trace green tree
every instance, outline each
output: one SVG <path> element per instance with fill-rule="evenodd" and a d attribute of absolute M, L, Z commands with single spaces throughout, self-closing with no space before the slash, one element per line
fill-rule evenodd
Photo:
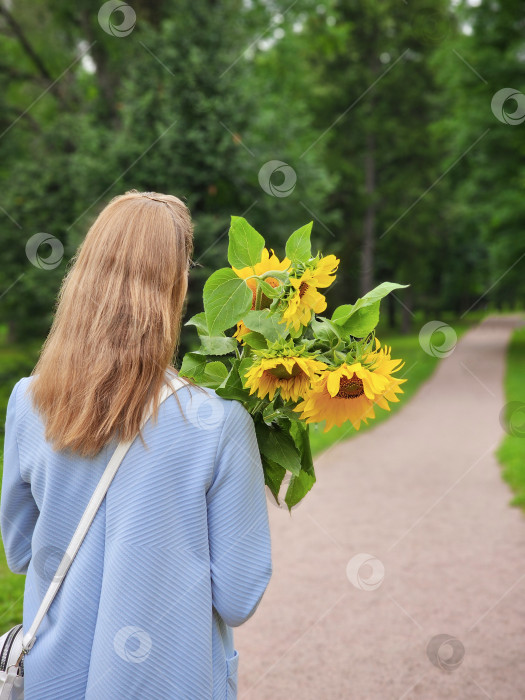
<path fill-rule="evenodd" d="M 1 285 L 4 291 L 20 276 L 15 295 L 10 289 L 2 299 L 3 318 L 12 321 L 12 335 L 43 335 L 49 325 L 51 304 L 68 260 L 96 215 L 109 198 L 130 188 L 173 192 L 186 198 L 196 223 L 195 258 L 214 269 L 218 255 L 224 255 L 230 213 L 242 213 L 253 198 L 238 182 L 240 148 L 235 136 L 248 121 L 256 96 L 250 94 L 246 77 L 249 62 L 239 61 L 235 71 L 229 71 L 247 41 L 240 0 L 219 4 L 206 0 L 180 2 L 134 3 L 136 26 L 124 37 L 112 36 L 99 22 L 99 5 L 85 0 L 77 3 L 18 3 L 12 11 L 2 8 L 0 45 L 7 62 L 0 67 L 4 112 L 0 179 L 5 213 L 4 245 L 8 252 L 2 271 Z M 24 244 L 34 231 L 47 231 L 64 243 L 64 261 L 51 271 L 28 265 Z M 210 273 L 205 269 L 192 280 L 189 307 L 198 301 L 203 279 Z M 48 36 L 57 37 L 49 49 Z M 13 116 L 26 113 L 14 123 Z"/>
<path fill-rule="evenodd" d="M 339 252 L 342 260 L 341 290 L 346 297 L 362 294 L 371 289 L 378 278 L 394 278 L 412 285 L 401 297 L 405 327 L 410 323 L 410 305 L 418 298 L 418 306 L 430 302 L 443 271 L 442 253 L 446 243 L 446 218 L 443 213 L 448 188 L 433 187 L 439 176 L 443 143 L 430 130 L 440 113 L 441 101 L 436 94 L 431 58 L 436 48 L 455 28 L 446 3 L 423 0 L 408 5 L 392 1 L 369 3 L 358 1 L 335 1 L 319 7 L 317 15 L 312 16 L 307 25 L 310 42 L 310 73 L 314 78 L 310 104 L 315 116 L 320 138 L 311 147 L 323 149 L 326 168 L 339 177 L 327 203 L 327 210 L 340 212 Z"/>
<path fill-rule="evenodd" d="M 463 31 L 436 55 L 436 70 L 440 83 L 450 96 L 450 111 L 438 126 L 457 154 L 469 153 L 450 174 L 452 193 L 451 209 L 458 239 L 458 248 L 462 252 L 462 270 L 455 273 L 453 283 L 463 287 L 462 310 L 488 303 L 522 305 L 525 292 L 525 205 L 522 194 L 524 179 L 522 162 L 525 154 L 525 98 L 520 91 L 523 87 L 523 5 L 515 0 L 504 3 L 483 3 L 475 8 L 462 1 L 456 9 Z M 510 96 L 505 89 L 514 89 L 515 97 Z"/>

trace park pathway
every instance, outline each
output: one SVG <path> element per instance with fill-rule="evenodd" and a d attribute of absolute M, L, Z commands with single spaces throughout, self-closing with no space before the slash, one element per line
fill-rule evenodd
<path fill-rule="evenodd" d="M 434 375 L 400 412 L 368 432 L 334 446 L 316 460 L 317 483 L 304 502 L 291 512 L 269 505 L 274 570 L 272 578 L 255 615 L 234 632 L 239 655 L 239 700 L 413 700 L 469 699 L 518 700 L 525 698 L 525 518 L 519 509 L 508 506 L 512 494 L 502 479 L 494 453 L 504 434 L 499 417 L 504 404 L 503 385 L 506 346 L 519 317 L 491 317 L 464 335 L 451 355 L 441 361 Z"/>

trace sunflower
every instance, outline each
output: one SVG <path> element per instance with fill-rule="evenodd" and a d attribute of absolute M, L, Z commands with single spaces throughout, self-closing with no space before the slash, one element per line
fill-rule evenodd
<path fill-rule="evenodd" d="M 232 267 L 233 271 L 241 278 L 246 280 L 246 283 L 252 292 L 252 310 L 255 309 L 256 299 L 257 281 L 252 275 L 260 275 L 271 270 L 277 270 L 284 271 L 288 269 L 291 263 L 289 259 L 285 257 L 281 262 L 272 249 L 270 253 L 265 247 L 261 255 L 261 261 L 257 263 L 252 267 L 247 267 L 240 269 Z M 242 321 L 237 324 L 237 330 L 233 335 L 237 340 L 241 341 L 242 337 L 251 331 L 246 326 Z M 261 297 L 261 309 L 267 308 L 271 305 L 271 300 L 263 294 Z M 269 277 L 264 280 L 275 288 L 279 286 L 280 282 L 275 278 Z"/>
<path fill-rule="evenodd" d="M 348 419 L 358 431 L 362 420 L 366 425 L 368 418 L 375 418 L 374 408 L 376 404 L 389 411 L 388 401 L 395 402 L 399 401 L 396 393 L 404 393 L 399 385 L 407 380 L 392 377 L 392 372 L 399 371 L 401 360 L 390 360 L 390 348 L 373 351 L 365 356 L 362 361 L 349 364 L 345 363 L 334 369 L 329 368 L 318 376 L 314 381 L 310 392 L 303 401 L 293 409 L 302 413 L 301 418 L 308 423 L 326 421 L 325 433 L 335 425 L 340 426 Z"/>
<path fill-rule="evenodd" d="M 250 333 L 250 329 L 245 325 L 243 321 L 241 321 L 237 323 L 237 328 L 233 336 L 235 338 L 240 342 L 242 341 L 243 336 L 249 333 Z M 253 310 L 253 305 L 252 308 Z"/>
<path fill-rule="evenodd" d="M 399 385 L 408 380 L 400 379 L 391 376 L 393 372 L 396 372 L 403 367 L 404 363 L 400 360 L 392 360 L 390 356 L 391 354 L 391 348 L 386 346 L 376 351 L 368 356 L 374 359 L 375 363 L 372 367 L 374 373 L 380 376 L 384 376 L 388 381 L 388 385 L 383 394 L 375 397 L 375 403 L 385 410 L 391 410 L 387 402 L 399 402 L 398 393 L 404 393 Z M 380 345 L 378 339 L 376 339 L 377 347 Z"/>
<path fill-rule="evenodd" d="M 290 283 L 293 287 L 293 291 L 287 302 L 287 307 L 283 313 L 282 322 L 286 322 L 287 329 L 291 323 L 295 331 L 298 331 L 301 325 L 307 325 L 311 319 L 312 311 L 319 314 L 326 309 L 326 298 L 316 289 L 327 287 L 335 280 L 335 272 L 340 261 L 333 255 L 322 257 L 313 267 L 308 267 L 299 278 L 290 278 Z"/>
<path fill-rule="evenodd" d="M 247 284 L 252 291 L 253 297 L 252 309 L 255 308 L 256 293 L 257 287 L 257 281 L 252 275 L 261 275 L 271 270 L 275 270 L 284 271 L 288 269 L 291 263 L 289 259 L 285 257 L 281 262 L 272 249 L 270 252 L 264 247 L 261 256 L 261 261 L 257 263 L 252 267 L 246 267 L 239 269 L 232 267 L 233 270 L 240 278 L 245 279 Z M 274 288 L 279 285 L 279 280 L 270 277 L 265 280 Z M 266 303 L 268 307 L 272 301 L 264 297 Z"/>
<path fill-rule="evenodd" d="M 256 392 L 261 400 L 268 394 L 270 402 L 274 398 L 275 392 L 279 389 L 284 400 L 297 401 L 308 393 L 311 383 L 319 372 L 323 371 L 327 365 L 311 357 L 296 355 L 289 356 L 263 357 L 257 360 L 245 375 L 247 388 L 250 388 L 250 395 Z"/>

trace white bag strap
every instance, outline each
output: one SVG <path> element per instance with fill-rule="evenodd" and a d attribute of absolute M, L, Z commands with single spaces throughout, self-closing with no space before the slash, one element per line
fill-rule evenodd
<path fill-rule="evenodd" d="M 63 557 L 55 575 L 47 591 L 30 628 L 23 638 L 22 645 L 22 653 L 26 654 L 32 647 L 36 639 L 36 633 L 42 621 L 59 589 L 72 562 L 105 496 L 110 484 L 127 452 L 137 436 L 131 440 L 120 442 L 114 452 L 88 504 L 80 522 Z M 161 391 L 159 404 L 169 397 L 172 393 L 188 383 L 182 379 L 171 375 L 170 383 L 163 386 Z M 141 427 L 149 420 L 153 411 L 153 404 L 151 403 L 142 422 Z"/>

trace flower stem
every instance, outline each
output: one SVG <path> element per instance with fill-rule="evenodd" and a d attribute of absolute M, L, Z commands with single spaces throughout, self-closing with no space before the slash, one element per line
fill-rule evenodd
<path fill-rule="evenodd" d="M 251 415 L 255 415 L 255 413 L 258 413 L 262 404 L 264 403 L 264 399 L 261 399 L 254 407 L 251 411 Z"/>
<path fill-rule="evenodd" d="M 262 286 L 257 282 L 256 298 L 255 303 L 255 310 L 260 310 L 261 306 L 262 296 Z"/>

